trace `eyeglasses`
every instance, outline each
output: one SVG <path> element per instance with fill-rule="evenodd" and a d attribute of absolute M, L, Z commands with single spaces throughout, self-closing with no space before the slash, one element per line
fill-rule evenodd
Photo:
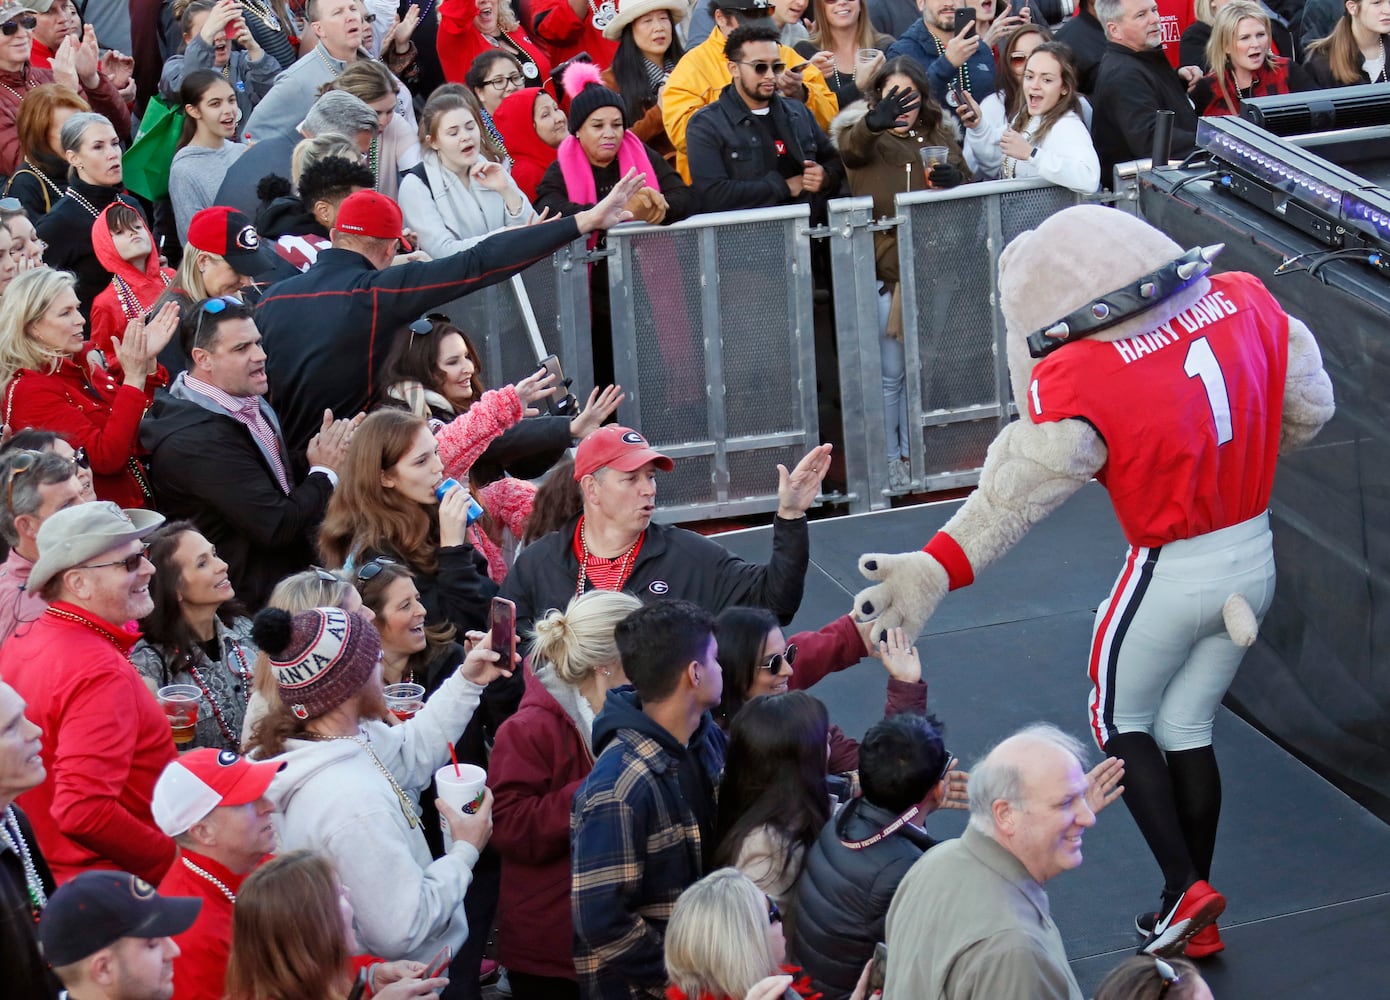
<path fill-rule="evenodd" d="M 19 452 L 10 464 L 10 473 L 6 488 L 6 508 L 13 516 L 15 512 L 13 504 L 13 494 L 16 481 L 23 475 L 31 471 L 39 460 L 40 452 L 26 450 Z"/>
<path fill-rule="evenodd" d="M 771 62 L 761 61 L 753 62 L 739 62 L 739 64 L 752 69 L 756 76 L 764 76 L 770 71 L 775 74 L 780 74 L 784 72 L 786 68 L 786 64 L 782 61 Z"/>
<path fill-rule="evenodd" d="M 793 644 L 788 644 L 784 652 L 773 654 L 765 664 L 760 664 L 758 669 L 767 671 L 775 676 L 781 672 L 783 664 L 790 667 L 794 664 L 797 654 L 797 646 Z"/>
<path fill-rule="evenodd" d="M 766 896 L 768 911 L 769 926 L 781 923 L 783 918 L 779 908 L 775 902 L 770 896 Z"/>
<path fill-rule="evenodd" d="M 503 92 L 509 86 L 516 88 L 520 88 L 524 81 L 523 77 L 519 74 L 515 73 L 504 77 L 498 77 L 482 81 L 484 86 L 489 86 L 499 92 Z"/>
<path fill-rule="evenodd" d="M 1171 965 L 1162 959 L 1154 955 L 1155 971 L 1162 981 L 1158 997 L 1163 998 L 1173 986 L 1181 981 L 1181 977 Z"/>
<path fill-rule="evenodd" d="M 388 567 L 395 567 L 399 565 L 396 561 L 382 557 L 377 557 L 362 565 L 356 572 L 356 579 L 360 582 L 367 582 L 373 579 Z"/>
<path fill-rule="evenodd" d="M 1021 53 L 1018 52 L 1010 54 L 1010 64 L 1025 64 L 1030 53 Z"/>
<path fill-rule="evenodd" d="M 78 447 L 74 453 L 73 464 L 79 469 L 86 471 L 90 471 L 90 461 L 85 451 L 85 447 Z"/>
<path fill-rule="evenodd" d="M 122 566 L 125 572 L 130 573 L 137 572 L 148 551 L 149 545 L 142 545 L 138 552 L 123 559 L 96 564 L 80 564 L 72 568 L 78 569 L 101 568 L 116 566 Z"/>
<path fill-rule="evenodd" d="M 20 28 L 31 30 L 36 27 L 37 20 L 34 14 L 21 14 L 0 24 L 0 32 L 6 37 L 13 37 Z"/>
<path fill-rule="evenodd" d="M 229 305 L 242 305 L 241 300 L 235 296 L 226 295 L 218 297 L 209 298 L 200 303 L 198 321 L 195 328 L 194 343 L 198 344 L 201 340 L 201 329 L 205 317 L 209 315 L 217 316 L 227 309 Z"/>

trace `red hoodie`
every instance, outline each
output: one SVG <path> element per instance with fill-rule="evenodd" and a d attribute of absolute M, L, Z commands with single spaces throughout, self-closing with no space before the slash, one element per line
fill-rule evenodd
<path fill-rule="evenodd" d="M 536 197 L 536 190 L 547 168 L 557 157 L 557 150 L 546 144 L 537 134 L 534 123 L 534 105 L 541 92 L 540 88 L 527 88 L 513 93 L 504 98 L 493 115 L 493 122 L 505 141 L 508 154 L 513 160 L 512 175 L 521 191 L 533 202 Z"/>
<path fill-rule="evenodd" d="M 120 257 L 115 248 L 107 221 L 108 206 L 94 221 L 92 229 L 92 244 L 97 259 L 113 276 L 112 283 L 96 297 L 92 305 L 90 323 L 91 346 L 103 352 L 110 372 L 115 376 L 120 376 L 120 368 L 111 346 L 112 337 L 123 337 L 128 322 L 137 316 L 144 315 L 171 284 L 176 272 L 172 268 L 160 268 L 158 251 L 151 236 L 149 252 L 143 268 L 139 269 Z"/>

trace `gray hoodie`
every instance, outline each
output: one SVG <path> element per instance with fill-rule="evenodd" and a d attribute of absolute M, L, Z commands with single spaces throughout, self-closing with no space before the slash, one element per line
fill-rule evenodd
<path fill-rule="evenodd" d="M 288 741 L 286 752 L 277 758 L 288 765 L 277 775 L 268 793 L 278 808 L 278 828 L 283 849 L 312 849 L 330 857 L 355 903 L 355 925 L 362 950 L 388 960 L 428 961 L 446 944 L 456 953 L 469 935 L 463 904 L 479 851 L 467 842 L 453 842 L 444 858 L 433 860 L 418 822 L 412 827 L 392 786 L 359 742 L 350 739 Z M 377 757 L 413 802 L 430 782 L 436 770 L 449 762 L 448 743 L 466 726 L 478 704 L 482 688 L 455 671 L 413 719 L 394 727 L 378 721 L 363 722 L 361 729 Z"/>

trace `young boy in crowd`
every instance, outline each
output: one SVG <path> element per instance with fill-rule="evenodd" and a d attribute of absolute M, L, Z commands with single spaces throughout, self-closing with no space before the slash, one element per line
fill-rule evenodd
<path fill-rule="evenodd" d="M 132 319 L 148 315 L 160 297 L 172 283 L 175 273 L 171 268 L 161 267 L 159 252 L 149 229 L 141 215 L 127 204 L 117 201 L 105 208 L 93 223 L 92 242 L 97 259 L 112 275 L 111 284 L 94 299 L 91 311 L 91 343 L 93 348 L 102 352 L 108 372 L 114 377 L 120 377 L 120 368 L 112 344 L 112 338 L 123 339 L 127 325 Z"/>

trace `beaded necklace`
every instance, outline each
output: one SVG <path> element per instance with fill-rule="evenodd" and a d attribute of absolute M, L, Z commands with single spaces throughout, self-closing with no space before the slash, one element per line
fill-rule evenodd
<path fill-rule="evenodd" d="M 195 864 L 185 856 L 180 859 L 184 866 L 196 875 L 206 880 L 219 889 L 232 904 L 236 904 L 236 895 L 219 879 Z"/>
<path fill-rule="evenodd" d="M 43 613 L 59 618 L 77 623 L 95 632 L 113 644 L 124 655 L 125 651 L 116 635 L 108 629 L 103 628 L 84 617 L 67 611 L 50 606 Z"/>
<path fill-rule="evenodd" d="M 94 219 L 98 218 L 100 214 L 99 210 L 92 205 L 87 199 L 73 188 L 69 186 L 64 193 L 88 211 Z"/>
<path fill-rule="evenodd" d="M 31 916 L 36 924 L 48 901 L 41 878 L 38 873 L 28 846 L 22 834 L 17 817 L 12 806 L 6 806 L 3 825 L 0 825 L 0 839 L 19 857 L 23 869 Z"/>
<path fill-rule="evenodd" d="M 33 174 L 39 178 L 44 187 L 51 191 L 60 199 L 63 194 L 63 190 L 54 182 L 40 169 L 28 161 L 26 157 L 22 162 Z"/>
<path fill-rule="evenodd" d="M 256 0 L 241 0 L 242 6 L 251 13 L 268 28 L 275 31 L 281 31 L 281 23 L 278 17 L 268 4 L 262 5 Z"/>
<path fill-rule="evenodd" d="M 379 189 L 381 179 L 379 171 L 379 139 L 375 137 L 371 140 L 368 153 L 368 167 L 372 173 L 375 179 L 375 186 Z"/>
<path fill-rule="evenodd" d="M 30 89 L 28 85 L 29 81 L 26 76 L 22 83 L 23 91 L 18 91 L 7 84 L 0 82 L 0 87 L 14 96 L 22 102 L 26 93 Z"/>
<path fill-rule="evenodd" d="M 643 539 L 641 534 L 623 554 L 610 558 L 591 555 L 587 545 L 586 527 L 582 517 L 579 526 L 580 543 L 582 552 L 575 596 L 582 595 L 588 582 L 588 568 L 592 559 L 596 569 L 605 564 L 610 568 L 615 562 L 619 564 L 617 578 L 611 590 L 620 591 L 631 571 L 633 558 Z"/>
<path fill-rule="evenodd" d="M 123 313 L 127 319 L 134 319 L 144 314 L 146 310 L 127 281 L 122 276 L 114 275 L 112 283 L 122 307 Z M 166 289 L 171 286 L 171 279 L 161 271 L 160 276 Z"/>
<path fill-rule="evenodd" d="M 956 76 L 961 90 L 965 92 L 970 92 L 970 78 L 967 59 L 957 70 Z M 935 33 L 928 31 L 933 41 L 939 58 L 945 58 L 945 47 Z M 948 90 L 948 104 L 955 106 L 951 99 Z"/>
<path fill-rule="evenodd" d="M 371 761 L 382 775 L 388 780 L 398 799 L 403 813 L 407 819 L 411 829 L 418 828 L 420 820 L 414 803 L 397 781 L 395 777 L 379 759 L 372 748 L 369 738 L 359 730 L 357 734 L 349 736 L 329 736 L 313 733 L 306 734 L 312 739 L 324 741 L 331 740 L 344 740 L 353 742 L 363 749 Z"/>
<path fill-rule="evenodd" d="M 508 48 L 520 59 L 523 75 L 530 80 L 536 80 L 539 76 L 539 69 L 537 65 L 531 58 L 529 53 L 511 38 L 510 34 L 499 27 L 497 36 L 485 36 L 498 48 Z M 499 44 L 499 39 L 505 41 L 506 45 Z"/>
<path fill-rule="evenodd" d="M 239 746 L 240 742 L 239 734 L 234 733 L 225 719 L 219 702 L 204 679 L 190 654 L 187 661 L 188 671 L 207 700 L 216 721 L 226 740 L 229 747 Z M 243 696 L 249 708 L 251 671 L 238 643 L 232 642 L 231 649 L 241 666 L 234 669 L 237 676 L 241 681 Z"/>

